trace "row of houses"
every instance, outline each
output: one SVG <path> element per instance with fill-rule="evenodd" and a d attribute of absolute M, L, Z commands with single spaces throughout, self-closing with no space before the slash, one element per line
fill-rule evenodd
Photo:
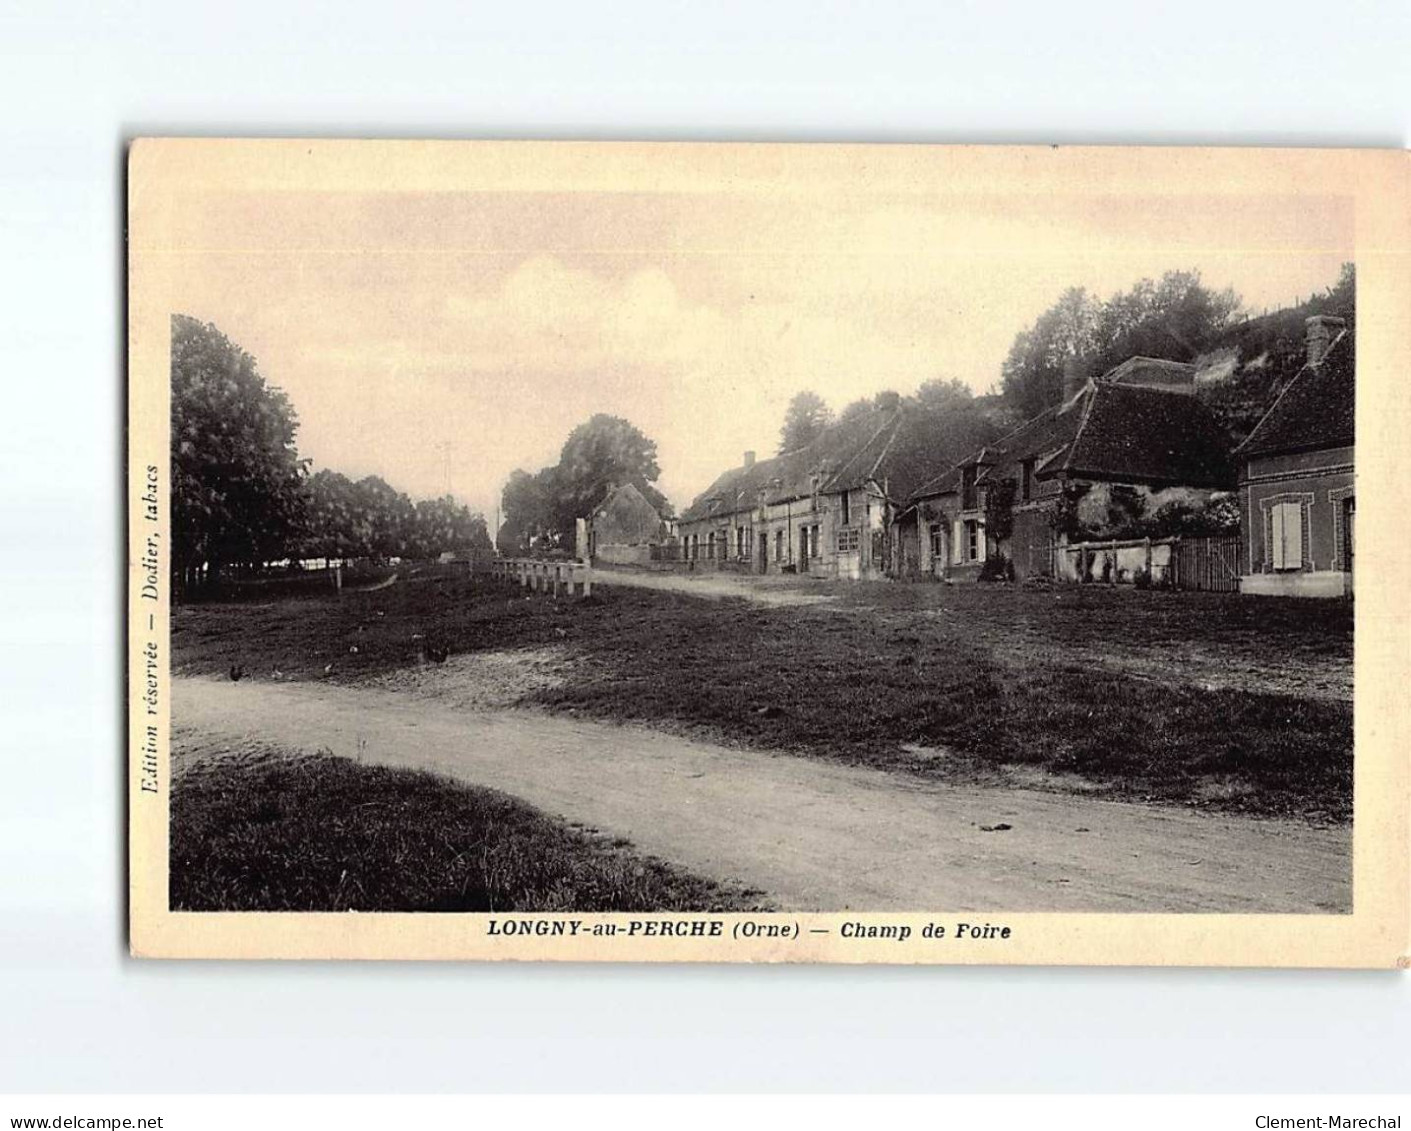
<path fill-rule="evenodd" d="M 1003 435 L 991 435 L 979 416 L 936 413 L 894 397 L 832 426 L 808 445 L 763 461 L 746 452 L 741 465 L 725 472 L 686 509 L 672 530 L 637 491 L 615 491 L 593 516 L 588 543 L 604 561 L 629 562 L 661 557 L 660 544 L 689 566 L 766 574 L 783 572 L 855 579 L 892 577 L 967 581 L 1001 569 L 1005 577 L 1074 576 L 1072 546 L 1099 537 L 1118 520 L 1129 527 L 1172 506 L 1194 514 L 1238 499 L 1240 589 L 1252 593 L 1340 597 L 1351 592 L 1354 555 L 1354 480 L 1355 340 L 1340 318 L 1308 318 L 1306 362 L 1245 440 L 1232 450 L 1223 427 L 1195 394 L 1200 375 L 1194 365 L 1138 356 L 1095 378 L 1069 372 L 1061 402 Z"/>

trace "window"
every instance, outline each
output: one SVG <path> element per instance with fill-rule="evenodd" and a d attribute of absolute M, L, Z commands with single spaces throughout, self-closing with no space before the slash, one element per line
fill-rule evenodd
<path fill-rule="evenodd" d="M 1271 507 L 1271 528 L 1270 545 L 1272 566 L 1274 570 L 1298 570 L 1303 568 L 1303 508 L 1300 502 L 1280 502 Z"/>
<path fill-rule="evenodd" d="M 966 561 L 972 561 L 978 560 L 979 552 L 980 524 L 975 520 L 965 521 L 965 537 Z"/>
<path fill-rule="evenodd" d="M 809 544 L 812 558 L 816 560 L 821 558 L 821 549 L 820 526 L 816 524 L 811 527 L 811 535 Z"/>
<path fill-rule="evenodd" d="M 977 471 L 975 464 L 962 468 L 962 509 L 969 510 L 975 509 L 977 505 L 976 479 Z"/>
<path fill-rule="evenodd" d="M 746 529 L 743 527 L 736 527 L 736 555 L 739 560 L 745 558 L 746 534 Z"/>
<path fill-rule="evenodd" d="M 846 490 L 841 493 L 841 525 L 846 526 L 850 525 L 850 511 L 849 494 Z"/>
<path fill-rule="evenodd" d="M 784 560 L 784 531 L 776 531 L 775 538 L 775 558 L 779 563 L 783 564 Z"/>
<path fill-rule="evenodd" d="M 933 560 L 944 560 L 945 552 L 945 529 L 943 524 L 935 523 L 930 525 L 929 535 L 930 543 L 930 550 Z"/>
<path fill-rule="evenodd" d="M 1021 501 L 1028 501 L 1032 498 L 1033 476 L 1035 462 L 1033 458 L 1022 460 L 1021 467 Z"/>
<path fill-rule="evenodd" d="M 839 530 L 837 536 L 838 553 L 847 553 L 856 552 L 859 547 L 859 531 L 854 529 Z"/>
<path fill-rule="evenodd" d="M 708 537 L 708 560 L 715 560 L 716 537 L 714 532 L 711 532 Z"/>

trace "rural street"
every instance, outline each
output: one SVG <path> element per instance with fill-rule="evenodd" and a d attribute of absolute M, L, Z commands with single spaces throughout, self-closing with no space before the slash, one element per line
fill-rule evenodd
<path fill-rule="evenodd" d="M 823 910 L 1324 912 L 1350 909 L 1350 829 L 1199 813 L 1008 787 L 953 786 L 903 775 L 685 740 L 640 728 L 519 711 L 467 711 L 434 699 L 374 687 L 175 678 L 173 699 L 178 748 L 184 729 L 345 756 L 383 765 L 431 770 L 473 784 L 494 787 L 571 821 L 629 838 L 638 849 L 706 876 L 759 888 L 784 909 Z"/>

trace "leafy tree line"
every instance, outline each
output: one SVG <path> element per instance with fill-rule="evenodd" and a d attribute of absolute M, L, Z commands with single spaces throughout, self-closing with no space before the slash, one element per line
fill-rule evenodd
<path fill-rule="evenodd" d="M 656 443 L 624 418 L 599 413 L 572 430 L 561 450 L 558 462 L 535 473 L 517 469 L 511 475 L 502 493 L 503 521 L 495 542 L 502 552 L 535 548 L 575 551 L 577 518 L 588 516 L 612 488 L 632 482 L 663 518 L 673 517 L 671 504 L 655 485 L 660 475 Z"/>
<path fill-rule="evenodd" d="M 1253 318 L 1243 317 L 1242 300 L 1229 288 L 1217 291 L 1204 284 L 1198 271 L 1172 271 L 1101 300 L 1080 288 L 1069 288 L 1030 326 L 1018 333 L 1002 366 L 1000 388 L 1005 403 L 1023 419 L 1061 401 L 1066 370 L 1074 365 L 1081 374 L 1096 376 L 1137 354 L 1189 363 L 1215 350 L 1233 350 L 1233 372 L 1221 386 L 1198 391 L 1237 440 L 1242 439 L 1279 390 L 1302 366 L 1305 356 L 1305 318 L 1315 314 L 1335 315 L 1355 323 L 1356 280 L 1354 263 L 1343 264 L 1338 281 L 1326 290 L 1292 306 Z"/>
<path fill-rule="evenodd" d="M 184 315 L 172 316 L 171 399 L 173 582 L 178 595 L 198 585 L 216 586 L 226 571 L 260 569 L 270 562 L 299 557 L 433 557 L 446 550 L 489 549 L 484 518 L 448 497 L 415 503 L 374 475 L 355 482 L 336 472 L 324 470 L 309 475 L 309 462 L 296 451 L 297 416 L 285 393 L 265 381 L 253 357 L 212 325 Z"/>
<path fill-rule="evenodd" d="M 1032 325 L 1018 333 L 1002 366 L 1000 388 L 1005 401 L 1025 419 L 1062 400 L 1065 373 L 1075 365 L 1084 375 L 1098 375 L 1136 354 L 1189 362 L 1230 325 L 1241 310 L 1241 299 L 1229 288 L 1217 292 L 1203 284 L 1199 271 L 1167 271 L 1158 282 L 1145 278 L 1130 289 L 1102 300 L 1080 287 L 1068 288 Z"/>

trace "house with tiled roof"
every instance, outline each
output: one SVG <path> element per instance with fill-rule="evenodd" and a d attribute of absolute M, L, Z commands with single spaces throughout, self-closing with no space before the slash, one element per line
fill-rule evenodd
<path fill-rule="evenodd" d="M 1307 319 L 1306 361 L 1235 453 L 1238 463 L 1242 534 L 1245 540 L 1248 567 L 1241 579 L 1242 593 L 1330 597 L 1351 595 L 1354 566 L 1355 335 L 1342 318 L 1315 316 Z"/>
<path fill-rule="evenodd" d="M 887 536 L 897 509 L 920 484 L 954 461 L 957 455 L 987 438 L 991 428 L 980 414 L 933 411 L 895 396 L 883 397 L 877 407 L 833 423 L 809 444 L 761 461 L 747 451 L 742 464 L 725 472 L 682 513 L 679 522 L 682 557 L 694 566 L 758 573 L 790 572 L 853 579 L 884 577 L 893 568 L 894 556 Z"/>
<path fill-rule="evenodd" d="M 629 482 L 610 488 L 604 498 L 592 511 L 586 524 L 587 551 L 589 560 L 596 564 L 643 565 L 658 557 L 660 548 L 668 540 L 668 526 L 656 509 L 635 484 Z"/>
<path fill-rule="evenodd" d="M 968 581 L 999 565 L 1018 578 L 1057 573 L 1057 548 L 1072 539 L 1102 535 L 1104 526 L 1150 514 L 1173 502 L 1199 507 L 1236 485 L 1227 438 L 1215 417 L 1195 398 L 1194 367 L 1182 363 L 1136 356 L 1092 381 L 1070 369 L 1062 400 L 915 490 L 909 507 L 899 515 L 897 540 L 903 549 L 902 574 Z"/>

